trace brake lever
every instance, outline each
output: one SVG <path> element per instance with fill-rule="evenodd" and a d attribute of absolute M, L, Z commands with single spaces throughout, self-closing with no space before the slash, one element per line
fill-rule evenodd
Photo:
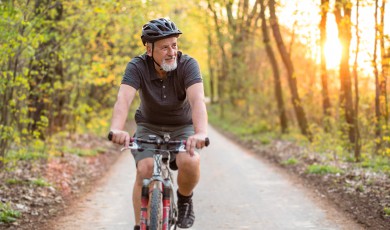
<path fill-rule="evenodd" d="M 121 147 L 121 151 L 124 151 L 129 149 L 132 150 L 138 150 L 139 149 L 139 145 L 137 143 L 133 142 L 134 143 L 130 143 L 130 145 L 126 147 L 126 146 L 122 148 Z"/>
<path fill-rule="evenodd" d="M 186 146 L 184 145 L 180 145 L 178 149 L 176 150 L 179 152 L 186 152 L 187 150 L 186 151 Z"/>

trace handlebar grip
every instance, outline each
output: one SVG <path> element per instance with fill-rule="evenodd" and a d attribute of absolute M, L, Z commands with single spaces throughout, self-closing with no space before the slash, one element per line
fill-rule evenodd
<path fill-rule="evenodd" d="M 207 136 L 205 139 L 205 145 L 206 147 L 209 146 L 210 142 L 209 138 Z"/>
<path fill-rule="evenodd" d="M 108 135 L 108 140 L 111 141 L 112 141 L 113 133 L 111 130 Z"/>

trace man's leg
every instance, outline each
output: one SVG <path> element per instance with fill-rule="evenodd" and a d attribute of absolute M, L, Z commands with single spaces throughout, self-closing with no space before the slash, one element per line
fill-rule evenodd
<path fill-rule="evenodd" d="M 183 228 L 190 228 L 194 223 L 195 219 L 195 215 L 193 210 L 193 206 L 192 199 L 193 191 L 199 180 L 200 176 L 200 157 L 197 152 L 193 157 L 186 153 L 181 153 L 176 156 L 176 160 L 178 168 L 178 189 L 177 193 L 178 197 L 178 207 L 179 211 L 178 216 L 178 227 Z"/>
<path fill-rule="evenodd" d="M 178 177 L 177 181 L 179 190 L 182 195 L 187 196 L 191 195 L 200 178 L 200 157 L 198 153 L 194 153 L 196 154 L 193 156 L 188 155 L 190 154 L 185 153 L 181 153 L 176 156 L 176 161 L 178 168 Z"/>

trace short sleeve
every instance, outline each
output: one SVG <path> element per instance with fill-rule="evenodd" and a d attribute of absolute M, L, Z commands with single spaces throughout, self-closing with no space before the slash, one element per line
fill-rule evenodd
<path fill-rule="evenodd" d="M 185 78 L 184 79 L 184 85 L 186 89 L 193 85 L 193 84 L 203 82 L 203 80 L 200 71 L 199 65 L 197 61 L 193 58 L 189 58 L 187 62 L 185 64 L 183 69 Z"/>
<path fill-rule="evenodd" d="M 133 62 L 134 61 L 130 61 L 127 65 L 125 71 L 123 75 L 122 82 L 120 83 L 124 84 L 129 85 L 136 89 L 137 90 L 139 89 L 141 85 L 140 74 L 136 66 Z"/>

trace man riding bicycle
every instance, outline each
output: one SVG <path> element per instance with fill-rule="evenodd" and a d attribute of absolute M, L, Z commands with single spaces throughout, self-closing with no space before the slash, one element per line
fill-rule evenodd
<path fill-rule="evenodd" d="M 132 59 L 127 65 L 114 107 L 111 128 L 113 143 L 129 145 L 131 135 L 124 129 L 129 108 L 138 90 L 141 101 L 140 105 L 135 114 L 135 120 L 137 124 L 136 137 L 146 138 L 150 135 L 162 136 L 168 133 L 172 139 L 182 140 L 186 139 L 186 152 L 177 154 L 174 164 L 178 169 L 177 183 L 178 187 L 178 228 L 190 228 L 194 223 L 195 218 L 192 201 L 193 191 L 199 181 L 200 173 L 200 157 L 195 148 L 204 148 L 207 135 L 207 113 L 204 101 L 204 92 L 202 79 L 197 61 L 193 58 L 184 54 L 178 50 L 177 40 L 181 32 L 171 20 L 160 18 L 149 22 L 143 26 L 141 39 L 146 48 L 145 53 Z M 151 177 L 153 166 L 153 151 L 132 151 L 137 166 L 137 175 L 133 190 L 133 201 L 136 225 L 133 229 L 139 229 L 140 218 L 141 194 L 143 179 Z"/>

